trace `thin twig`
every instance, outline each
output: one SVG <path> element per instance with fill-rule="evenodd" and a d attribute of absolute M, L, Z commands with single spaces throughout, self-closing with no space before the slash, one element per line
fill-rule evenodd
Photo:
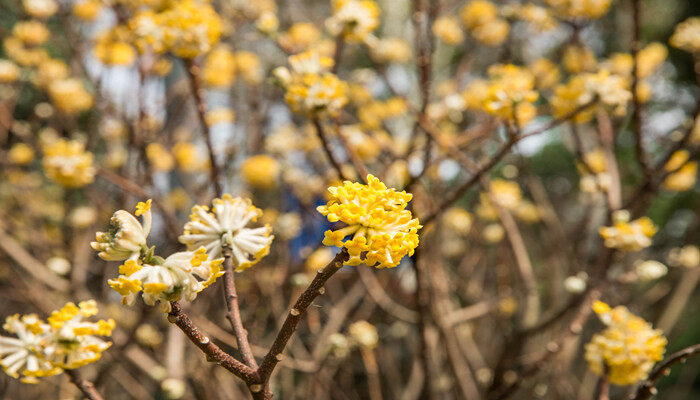
<path fill-rule="evenodd" d="M 260 383 L 266 386 L 275 367 L 283 357 L 282 353 L 296 329 L 298 324 L 308 307 L 317 297 L 325 292 L 324 286 L 328 279 L 341 269 L 343 265 L 349 258 L 349 254 L 344 247 L 326 267 L 320 270 L 307 288 L 299 297 L 290 311 L 278 333 L 276 338 L 257 371 Z"/>
<path fill-rule="evenodd" d="M 322 144 L 322 146 L 330 162 L 337 173 L 342 180 L 349 180 L 343 173 L 342 168 L 340 164 L 335 158 L 333 154 L 324 129 L 320 121 L 317 117 L 313 117 L 312 122 L 315 128 L 318 137 Z"/>
<path fill-rule="evenodd" d="M 672 354 L 663 361 L 656 365 L 650 374 L 649 377 L 640 384 L 635 392 L 630 398 L 633 400 L 648 400 L 657 392 L 655 386 L 658 381 L 669 372 L 671 367 L 678 362 L 683 362 L 688 358 L 699 353 L 700 353 L 700 344 L 695 344 Z"/>
<path fill-rule="evenodd" d="M 232 251 L 230 247 L 226 246 L 223 248 L 224 262 L 224 288 L 226 305 L 228 310 L 226 317 L 229 321 L 231 325 L 240 351 L 246 364 L 252 368 L 257 369 L 258 366 L 250 346 L 247 335 L 247 331 L 243 325 L 239 307 L 237 291 L 235 285 Z"/>
<path fill-rule="evenodd" d="M 198 116 L 205 138 L 206 145 L 208 150 L 210 163 L 210 178 L 217 197 L 222 196 L 222 187 L 219 180 L 220 172 L 215 155 L 212 141 L 210 128 L 206 120 L 206 107 L 204 100 L 203 90 L 201 86 L 200 77 L 200 68 L 191 60 L 185 62 L 192 93 L 195 101 Z"/>
<path fill-rule="evenodd" d="M 208 361 L 217 363 L 249 384 L 257 380 L 257 375 L 255 370 L 232 357 L 215 344 L 197 328 L 183 311 L 181 305 L 176 301 L 171 301 L 171 310 L 168 315 L 168 321 L 178 326 L 185 334 L 207 357 Z"/>
<path fill-rule="evenodd" d="M 642 105 L 638 95 L 639 79 L 639 68 L 638 55 L 640 48 L 641 7 L 641 0 L 632 0 L 633 34 L 631 53 L 633 60 L 632 83 L 633 115 L 632 113 L 633 123 L 633 131 L 635 138 L 635 147 L 637 160 L 645 177 L 649 177 L 651 173 L 648 158 L 643 140 L 642 121 Z"/>
<path fill-rule="evenodd" d="M 91 382 L 82 378 L 77 370 L 69 369 L 65 370 L 66 374 L 70 377 L 70 381 L 90 400 L 103 400 L 103 398 Z"/>

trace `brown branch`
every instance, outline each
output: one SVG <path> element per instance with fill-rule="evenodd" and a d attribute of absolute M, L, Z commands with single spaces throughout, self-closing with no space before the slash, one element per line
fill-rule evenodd
<path fill-rule="evenodd" d="M 641 383 L 637 388 L 634 394 L 629 398 L 633 400 L 649 400 L 657 391 L 655 388 L 656 383 L 669 372 L 671 367 L 678 362 L 684 362 L 688 358 L 699 353 L 700 353 L 700 344 L 695 344 L 672 354 L 654 367 L 648 378 Z"/>
<path fill-rule="evenodd" d="M 171 310 L 168 315 L 168 321 L 178 326 L 185 334 L 206 356 L 208 361 L 217 363 L 250 385 L 254 383 L 257 379 L 257 374 L 255 370 L 232 357 L 215 344 L 197 328 L 183 311 L 181 305 L 176 301 L 171 301 Z"/>
<path fill-rule="evenodd" d="M 349 180 L 343 173 L 342 168 L 339 162 L 335 158 L 333 154 L 324 129 L 317 116 L 312 117 L 312 122 L 315 128 L 318 137 L 322 144 L 322 146 L 330 162 L 337 173 L 342 180 Z"/>
<path fill-rule="evenodd" d="M 637 160 L 641 167 L 645 177 L 649 177 L 651 173 L 648 158 L 643 140 L 642 121 L 642 106 L 638 95 L 639 79 L 639 74 L 638 55 L 640 48 L 641 7 L 641 0 L 632 0 L 633 34 L 631 53 L 633 60 L 632 82 L 633 116 L 632 114 L 633 124 L 633 131 L 635 138 L 635 148 Z"/>
<path fill-rule="evenodd" d="M 597 391 L 598 392 L 597 399 L 600 400 L 610 400 L 610 383 L 608 379 L 607 372 L 607 365 L 604 374 L 599 379 Z"/>
<path fill-rule="evenodd" d="M 338 271 L 349 258 L 349 254 L 344 247 L 328 265 L 319 271 L 311 283 L 307 288 L 299 297 L 288 314 L 273 343 L 257 371 L 258 382 L 266 387 L 273 370 L 283 357 L 282 353 L 295 331 L 300 320 L 307 309 L 317 296 L 325 292 L 324 286 L 328 279 Z"/>
<path fill-rule="evenodd" d="M 79 371 L 72 369 L 68 369 L 64 371 L 69 377 L 71 382 L 84 394 L 87 399 L 92 400 L 103 400 L 103 398 L 91 382 L 80 377 Z"/>
<path fill-rule="evenodd" d="M 247 335 L 248 333 L 243 325 L 238 302 L 238 297 L 235 285 L 234 276 L 235 272 L 233 266 L 232 249 L 226 245 L 223 249 L 224 261 L 224 283 L 225 299 L 228 312 L 226 316 L 231 325 L 240 351 L 246 364 L 252 368 L 257 369 L 258 366 L 250 346 Z"/>
<path fill-rule="evenodd" d="M 195 101 L 198 116 L 205 138 L 206 145 L 208 150 L 210 163 L 210 178 L 217 197 L 222 196 L 222 187 L 219 180 L 220 172 L 216 159 L 212 142 L 210 128 L 206 120 L 206 106 L 204 102 L 204 98 L 202 86 L 200 80 L 200 68 L 191 60 L 186 60 L 185 62 L 192 93 Z"/>
<path fill-rule="evenodd" d="M 464 183 L 453 192 L 447 196 L 435 210 L 426 216 L 419 218 L 423 226 L 427 226 L 430 223 L 440 214 L 458 200 L 473 186 L 477 183 L 484 174 L 492 169 L 505 155 L 509 153 L 513 146 L 525 138 L 543 133 L 571 119 L 592 105 L 597 99 L 591 101 L 582 105 L 563 117 L 554 119 L 540 128 L 536 129 L 531 132 L 525 133 L 518 137 L 512 138 L 506 143 L 501 148 L 489 161 L 482 166 Z"/>

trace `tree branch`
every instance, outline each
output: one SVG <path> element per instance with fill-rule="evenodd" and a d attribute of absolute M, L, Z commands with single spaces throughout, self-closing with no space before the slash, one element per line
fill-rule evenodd
<path fill-rule="evenodd" d="M 252 368 L 257 369 L 258 366 L 250 346 L 247 335 L 248 333 L 243 325 L 238 302 L 238 297 L 235 285 L 232 252 L 230 247 L 226 246 L 223 248 L 224 262 L 224 283 L 225 299 L 228 312 L 226 316 L 231 325 L 240 351 L 246 364 Z"/>
<path fill-rule="evenodd" d="M 64 370 L 69 377 L 71 382 L 84 394 L 87 399 L 92 400 L 103 400 L 103 398 L 91 382 L 82 378 L 77 370 L 72 369 Z"/>

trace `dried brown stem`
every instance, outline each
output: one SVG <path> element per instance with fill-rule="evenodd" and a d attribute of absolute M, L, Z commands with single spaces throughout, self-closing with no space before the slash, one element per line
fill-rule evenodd
<path fill-rule="evenodd" d="M 633 34 L 631 53 L 633 60 L 632 83 L 632 88 L 633 112 L 632 116 L 633 122 L 633 131 L 635 138 L 635 145 L 636 157 L 645 177 L 649 177 L 651 173 L 648 158 L 643 140 L 642 121 L 642 105 L 638 95 L 639 79 L 639 75 L 638 54 L 641 46 L 640 41 L 641 13 L 641 0 L 632 0 Z"/>
<path fill-rule="evenodd" d="M 680 362 L 684 362 L 688 358 L 699 353 L 700 353 L 700 344 L 695 344 L 672 354 L 654 367 L 648 378 L 640 384 L 635 392 L 630 398 L 633 400 L 648 400 L 656 393 L 655 384 L 664 376 L 665 376 L 673 365 Z"/>
<path fill-rule="evenodd" d="M 288 314 L 273 343 L 257 371 L 259 377 L 258 382 L 266 386 L 273 371 L 283 356 L 284 349 L 294 333 L 300 320 L 311 303 L 320 295 L 325 292 L 324 286 L 328 279 L 341 269 L 343 265 L 350 257 L 347 251 L 344 247 L 328 265 L 319 271 L 311 283 L 307 288 L 299 297 Z"/>
<path fill-rule="evenodd" d="M 84 394 L 87 399 L 92 400 L 103 400 L 103 398 L 91 382 L 82 378 L 77 370 L 71 369 L 65 371 L 69 377 L 71 382 Z"/>
<path fill-rule="evenodd" d="M 176 301 L 171 301 L 171 310 L 168 315 L 168 321 L 178 326 L 189 339 L 193 343 L 206 355 L 208 361 L 217 363 L 250 385 L 257 380 L 257 374 L 255 370 L 232 357 L 215 344 L 194 325 L 188 316 L 184 313 L 180 304 Z"/>
<path fill-rule="evenodd" d="M 238 298 L 234 278 L 235 270 L 234 272 L 232 253 L 230 247 L 223 247 L 224 263 L 224 288 L 226 305 L 228 310 L 226 317 L 229 321 L 232 327 L 237 342 L 238 348 L 242 355 L 246 365 L 256 369 L 258 366 L 250 346 L 247 335 L 248 333 L 243 325 L 239 307 Z"/>

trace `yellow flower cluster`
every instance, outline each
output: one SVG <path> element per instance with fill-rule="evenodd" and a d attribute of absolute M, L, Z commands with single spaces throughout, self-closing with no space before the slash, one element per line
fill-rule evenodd
<path fill-rule="evenodd" d="M 561 17 L 574 19 L 575 18 L 583 18 L 596 19 L 601 17 L 607 13 L 610 7 L 611 0 L 546 0 L 546 3 Z"/>
<path fill-rule="evenodd" d="M 42 162 L 43 168 L 47 176 L 52 180 L 63 186 L 72 188 L 84 186 L 93 182 L 95 173 L 95 169 L 93 166 L 93 153 L 86 151 L 83 143 L 75 140 L 67 140 L 62 138 L 46 145 L 43 149 L 44 156 Z"/>
<path fill-rule="evenodd" d="M 48 94 L 53 104 L 60 110 L 67 114 L 76 114 L 91 108 L 93 104 L 93 97 L 85 88 L 82 81 L 77 78 L 70 78 L 68 79 L 63 79 L 50 82 L 48 88 Z"/>
<path fill-rule="evenodd" d="M 155 171 L 163 172 L 167 172 L 173 169 L 175 162 L 174 157 L 170 153 L 164 146 L 157 142 L 153 142 L 146 146 L 146 155 L 150 164 Z"/>
<path fill-rule="evenodd" d="M 202 80 L 208 87 L 226 87 L 232 85 L 235 80 L 235 59 L 233 53 L 227 47 L 221 46 L 211 51 L 207 56 L 202 67 Z"/>
<path fill-rule="evenodd" d="M 288 30 L 280 34 L 278 38 L 279 43 L 282 48 L 291 53 L 298 53 L 309 49 L 310 46 L 318 42 L 321 34 L 317 27 L 313 23 L 305 22 L 296 22 Z"/>
<path fill-rule="evenodd" d="M 334 74 L 326 71 L 332 64 L 332 60 L 313 52 L 307 52 L 288 58 L 292 68 L 291 72 L 284 67 L 279 67 L 274 71 L 274 75 L 282 86 L 286 88 L 285 100 L 294 112 L 305 114 L 314 115 L 325 113 L 333 115 L 338 113 L 347 102 L 348 85 Z"/>
<path fill-rule="evenodd" d="M 96 361 L 100 358 L 103 351 L 110 347 L 111 343 L 103 340 L 97 336 L 110 336 L 115 326 L 114 320 L 99 320 L 93 323 L 84 319 L 98 313 L 95 300 L 89 300 L 78 304 L 68 303 L 59 310 L 52 312 L 46 322 L 32 314 L 22 316 L 14 315 L 7 318 L 3 327 L 8 333 L 15 334 L 17 338 L 0 336 L 0 365 L 8 375 L 17 378 L 21 375 L 24 383 L 37 383 L 39 377 L 53 376 L 61 373 L 66 369 L 74 369 Z"/>
<path fill-rule="evenodd" d="M 607 170 L 607 162 L 604 150 L 600 148 L 597 148 L 583 155 L 583 163 L 576 165 L 582 175 L 579 184 L 581 191 L 588 193 L 595 193 L 608 190 L 611 182 L 611 178 Z"/>
<path fill-rule="evenodd" d="M 331 33 L 336 36 L 341 34 L 347 41 L 362 41 L 378 27 L 380 10 L 378 6 L 374 0 L 332 0 L 333 14 L 326 22 L 326 26 Z"/>
<path fill-rule="evenodd" d="M 481 43 L 490 46 L 497 46 L 504 42 L 508 37 L 510 30 L 510 26 L 507 21 L 499 16 L 499 11 L 497 6 L 491 2 L 486 0 L 476 0 L 468 2 L 461 10 L 460 16 L 464 25 L 474 38 Z"/>
<path fill-rule="evenodd" d="M 330 199 L 326 205 L 320 206 L 316 209 L 331 222 L 342 222 L 348 226 L 335 230 L 325 231 L 323 243 L 328 246 L 345 247 L 351 256 L 346 265 L 356 265 L 363 263 L 380 268 L 397 266 L 405 255 L 412 255 L 419 242 L 418 231 L 421 227 L 418 220 L 412 218 L 412 213 L 405 208 L 413 196 L 404 191 L 400 192 L 388 188 L 374 176 L 367 175 L 367 185 L 346 181 L 341 185 L 329 187 Z M 351 239 L 343 240 L 351 234 Z"/>
<path fill-rule="evenodd" d="M 31 16 L 37 18 L 44 19 L 48 18 L 52 16 L 57 12 L 59 7 L 58 3 L 54 0 L 22 0 L 22 5 L 26 13 Z"/>
<path fill-rule="evenodd" d="M 0 84 L 5 83 L 11 83 L 17 81 L 20 77 L 20 68 L 16 64 L 11 61 L 7 60 L 0 60 Z"/>
<path fill-rule="evenodd" d="M 270 235 L 272 230 L 268 225 L 252 228 L 248 227 L 249 223 L 254 222 L 262 215 L 262 211 L 254 206 L 249 199 L 245 199 L 238 197 L 234 198 L 228 194 L 224 194 L 220 199 L 214 199 L 211 213 L 207 206 L 197 205 L 193 207 L 189 222 L 185 223 L 183 235 L 178 238 L 180 242 L 187 245 L 189 249 L 204 247 L 211 257 L 220 257 L 223 253 L 223 247 L 229 247 L 232 252 L 234 266 L 238 272 L 251 267 L 268 254 L 274 236 Z"/>
<path fill-rule="evenodd" d="M 647 217 L 642 217 L 630 222 L 630 215 L 628 211 L 624 210 L 618 210 L 613 213 L 613 226 L 609 227 L 600 227 L 599 232 L 604 241 L 605 246 L 627 252 L 633 251 L 637 251 L 650 246 L 652 242 L 651 238 L 656 234 L 657 228 L 651 220 Z"/>
<path fill-rule="evenodd" d="M 690 157 L 689 151 L 685 150 L 679 150 L 674 152 L 669 160 L 664 167 L 669 174 L 663 183 L 664 189 L 671 191 L 680 192 L 692 189 L 695 185 L 697 179 L 698 165 L 698 161 L 689 161 Z"/>
<path fill-rule="evenodd" d="M 440 40 L 446 44 L 451 45 L 456 45 L 464 41 L 464 34 L 457 19 L 452 16 L 441 16 L 434 21 L 432 29 L 434 35 Z"/>
<path fill-rule="evenodd" d="M 241 174 L 248 185 L 260 189 L 269 189 L 273 187 L 277 184 L 277 180 L 280 170 L 279 163 L 272 157 L 265 155 L 257 155 L 248 158 L 242 162 L 240 169 Z"/>
<path fill-rule="evenodd" d="M 43 22 L 29 20 L 31 21 L 22 21 L 15 24 L 12 30 L 12 35 L 26 45 L 31 46 L 37 46 L 45 43 L 49 38 L 51 34 L 49 30 Z"/>
<path fill-rule="evenodd" d="M 630 78 L 616 74 L 611 73 L 606 69 L 602 69 L 595 73 L 586 73 L 573 76 L 568 82 L 555 86 L 554 95 L 550 101 L 553 115 L 558 118 L 564 117 L 597 98 L 601 104 L 612 109 L 616 116 L 625 115 L 626 108 L 632 97 L 630 90 Z M 591 106 L 580 111 L 572 120 L 578 123 L 584 123 L 591 120 L 595 112 L 595 107 Z"/>
<path fill-rule="evenodd" d="M 122 305 L 132 305 L 138 293 L 142 291 L 142 298 L 146 304 L 152 306 L 158 303 L 162 312 L 169 312 L 171 308 L 170 301 L 176 301 L 183 298 L 189 301 L 195 300 L 197 294 L 212 284 L 224 273 L 222 266 L 224 259 L 220 258 L 209 260 L 205 248 L 201 247 L 195 251 L 176 252 L 165 259 L 152 255 L 149 260 L 128 260 L 119 267 L 119 276 L 115 279 L 111 279 L 107 282 L 114 290 L 122 296 Z"/>
<path fill-rule="evenodd" d="M 532 120 L 536 115 L 537 110 L 533 103 L 538 99 L 539 95 L 534 89 L 535 81 L 534 77 L 526 68 L 508 64 L 499 64 L 491 66 L 488 71 L 489 77 L 488 88 L 482 101 L 481 107 L 489 113 L 511 121 L 515 121 L 518 126 L 523 126 Z"/>
<path fill-rule="evenodd" d="M 75 17 L 84 21 L 92 21 L 96 19 L 103 7 L 102 1 L 97 0 L 80 0 L 73 4 L 72 12 Z"/>
<path fill-rule="evenodd" d="M 158 12 L 148 9 L 140 10 L 128 24 L 137 36 L 136 44 L 142 50 L 150 49 L 158 53 L 170 52 L 180 57 L 190 59 L 210 51 L 219 40 L 223 30 L 223 22 L 210 3 L 203 0 L 183 0 L 168 3 L 168 7 Z"/>
<path fill-rule="evenodd" d="M 593 336 L 592 340 L 585 345 L 585 357 L 591 370 L 598 375 L 606 374 L 609 381 L 614 384 L 623 386 L 633 384 L 646 378 L 655 362 L 662 360 L 667 341 L 660 330 L 652 328 L 651 324 L 633 314 L 625 306 L 618 306 L 612 309 L 605 303 L 598 301 L 593 305 L 593 309 L 607 328 L 603 331 Z"/>
<path fill-rule="evenodd" d="M 527 3 L 522 5 L 508 5 L 503 8 L 503 13 L 510 17 L 526 21 L 539 31 L 549 31 L 557 27 L 557 22 L 550 9 L 538 6 L 532 3 Z"/>
<path fill-rule="evenodd" d="M 180 170 L 184 172 L 199 172 L 207 170 L 209 166 L 209 161 L 201 153 L 198 149 L 197 146 L 189 142 L 178 142 L 173 146 L 172 151 L 174 157 Z"/>
<path fill-rule="evenodd" d="M 93 51 L 98 59 L 103 63 L 107 65 L 129 65 L 133 63 L 136 57 L 136 50 L 131 44 L 133 41 L 132 32 L 126 26 L 118 25 L 113 28 L 100 34 L 95 40 Z"/>
<path fill-rule="evenodd" d="M 381 38 L 371 43 L 370 46 L 371 57 L 378 63 L 403 63 L 411 59 L 412 51 L 411 46 L 406 40 L 399 38 Z"/>
<path fill-rule="evenodd" d="M 670 44 L 674 47 L 695 54 L 700 52 L 700 17 L 691 17 L 677 25 L 673 34 L 670 40 Z"/>

